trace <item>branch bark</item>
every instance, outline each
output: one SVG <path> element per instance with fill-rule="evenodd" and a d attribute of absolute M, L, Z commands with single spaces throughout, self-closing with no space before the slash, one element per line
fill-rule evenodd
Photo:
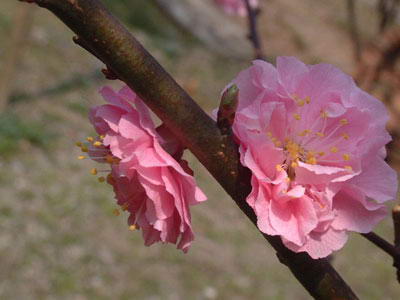
<path fill-rule="evenodd" d="M 369 232 L 371 233 L 361 234 L 361 235 L 385 252 L 393 258 L 393 265 L 396 269 L 397 279 L 400 284 L 400 252 L 398 247 L 396 247 L 378 235 L 373 232 Z M 396 230 L 395 233 L 396 235 Z"/>
<path fill-rule="evenodd" d="M 361 52 L 361 48 L 359 35 L 356 16 L 355 5 L 354 0 L 347 0 L 347 5 L 348 21 L 350 37 L 352 39 L 354 51 L 354 57 L 356 62 L 360 61 Z"/>
<path fill-rule="evenodd" d="M 392 210 L 392 215 L 394 227 L 394 244 L 396 248 L 400 251 L 400 205 L 396 205 Z"/>
<path fill-rule="evenodd" d="M 253 210 L 246 204 L 246 198 L 250 190 L 250 171 L 240 165 L 237 146 L 229 135 L 223 135 L 215 123 L 173 79 L 125 28 L 106 9 L 98 0 L 35 0 L 37 4 L 50 10 L 81 38 L 96 54 L 106 65 L 111 67 L 118 77 L 137 93 L 177 137 L 199 160 L 209 171 L 234 200 L 239 207 L 256 226 L 257 220 Z M 295 254 L 284 246 L 280 237 L 263 235 L 277 252 L 280 260 L 289 267 L 291 271 L 312 296 L 317 299 L 358 299 L 352 291 L 326 259 L 313 260 L 305 253 Z"/>
<path fill-rule="evenodd" d="M 250 0 L 243 0 L 245 4 L 247 12 L 248 24 L 249 32 L 248 37 L 253 47 L 256 60 L 257 59 L 261 59 L 265 60 L 265 56 L 263 50 L 261 38 L 260 38 L 258 30 L 257 23 L 258 14 L 260 13 L 260 9 L 258 7 L 257 9 L 253 8 L 250 4 Z"/>

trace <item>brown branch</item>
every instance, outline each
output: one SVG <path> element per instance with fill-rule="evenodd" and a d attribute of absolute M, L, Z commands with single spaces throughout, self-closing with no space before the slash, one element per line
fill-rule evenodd
<path fill-rule="evenodd" d="M 365 234 L 360 234 L 364 237 L 378 247 L 391 256 L 395 259 L 400 259 L 400 252 L 396 250 L 396 248 L 390 243 L 375 233 L 374 232 L 370 232 Z"/>
<path fill-rule="evenodd" d="M 260 12 L 261 11 L 250 6 L 250 0 L 241 0 L 244 1 L 246 6 L 247 12 L 249 31 L 248 37 L 252 44 L 254 49 L 256 59 L 261 59 L 265 60 L 265 56 L 263 52 L 262 44 L 261 39 L 259 36 L 257 24 L 257 18 Z"/>
<path fill-rule="evenodd" d="M 398 9 L 398 6 L 400 1 L 398 0 L 379 0 L 377 4 L 377 9 L 379 13 L 379 33 L 380 33 L 384 32 L 388 25 L 390 25 L 396 17 Z"/>
<path fill-rule="evenodd" d="M 397 270 L 397 279 L 400 284 L 400 253 L 399 249 L 378 235 L 373 232 L 369 232 L 371 233 L 361 234 L 361 235 L 378 247 L 388 254 L 393 258 L 393 265 Z"/>
<path fill-rule="evenodd" d="M 393 209 L 392 211 L 392 215 L 394 227 L 394 244 L 396 248 L 400 251 L 400 205 L 396 205 Z"/>
<path fill-rule="evenodd" d="M 354 53 L 354 57 L 357 63 L 358 62 L 360 61 L 361 53 L 361 48 L 358 29 L 355 9 L 355 5 L 354 0 L 347 0 L 347 4 L 348 22 L 350 33 L 350 37 L 353 43 Z"/>
<path fill-rule="evenodd" d="M 90 46 L 85 40 L 78 36 L 74 36 L 73 38 L 73 42 L 81 47 L 87 51 L 101 61 L 103 60 L 96 54 L 95 50 L 90 47 Z M 118 77 L 115 73 L 110 67 L 106 65 L 107 66 L 100 71 L 104 74 L 104 75 L 106 79 L 112 80 L 116 80 L 119 78 Z"/>
<path fill-rule="evenodd" d="M 361 54 L 361 58 L 358 64 L 355 78 L 360 87 L 365 90 L 371 92 L 375 87 L 380 78 L 383 71 L 393 72 L 396 61 L 399 57 L 400 53 L 400 27 L 393 27 L 388 29 L 383 33 L 378 35 L 374 40 L 366 44 Z M 395 82 L 387 84 L 394 86 L 398 85 L 398 78 L 395 76 L 391 76 L 390 78 Z"/>
<path fill-rule="evenodd" d="M 240 165 L 237 146 L 229 135 L 223 135 L 215 123 L 191 98 L 141 45 L 105 8 L 98 0 L 35 0 L 39 5 L 48 9 L 58 17 L 93 49 L 104 63 L 112 67 L 113 71 L 135 91 L 188 149 L 190 149 L 199 160 L 209 171 L 234 200 L 239 207 L 256 226 L 257 220 L 253 210 L 246 204 L 246 198 L 250 190 L 250 171 Z M 305 253 L 296 254 L 285 247 L 279 237 L 263 235 L 277 251 L 281 261 L 287 265 L 296 277 L 312 296 L 318 299 L 358 299 L 352 291 L 326 259 L 313 260 Z"/>

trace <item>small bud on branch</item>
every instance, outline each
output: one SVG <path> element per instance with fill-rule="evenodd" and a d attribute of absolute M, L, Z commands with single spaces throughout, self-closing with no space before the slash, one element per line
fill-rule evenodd
<path fill-rule="evenodd" d="M 219 107 L 217 121 L 217 125 L 220 129 L 222 134 L 229 134 L 231 131 L 231 127 L 234 121 L 236 109 L 237 107 L 239 90 L 236 85 L 232 85 L 224 92 L 221 98 L 220 106 Z"/>

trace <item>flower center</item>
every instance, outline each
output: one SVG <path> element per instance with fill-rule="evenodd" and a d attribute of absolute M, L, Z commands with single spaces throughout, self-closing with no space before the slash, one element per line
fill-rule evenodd
<path fill-rule="evenodd" d="M 290 179 L 294 179 L 295 175 L 295 169 L 298 165 L 299 161 L 313 165 L 317 164 L 342 167 L 351 172 L 352 167 L 344 164 L 352 159 L 349 153 L 345 153 L 347 143 L 342 143 L 348 141 L 350 137 L 343 129 L 350 124 L 346 118 L 329 118 L 328 113 L 322 109 L 311 125 L 303 118 L 307 111 L 306 105 L 311 103 L 310 96 L 303 99 L 295 95 L 291 95 L 296 105 L 295 113 L 292 114 L 292 120 L 288 122 L 284 140 L 281 140 L 273 135 L 272 131 L 267 131 L 267 136 L 277 148 L 281 148 L 285 154 L 285 158 L 282 165 L 276 165 L 277 171 L 286 170 Z"/>

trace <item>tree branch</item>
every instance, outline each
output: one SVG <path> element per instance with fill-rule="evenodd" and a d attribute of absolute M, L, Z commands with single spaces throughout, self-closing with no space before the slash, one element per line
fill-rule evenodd
<path fill-rule="evenodd" d="M 392 215 L 394 227 L 394 244 L 396 248 L 400 251 L 400 205 L 396 205 L 392 210 Z"/>
<path fill-rule="evenodd" d="M 252 43 L 255 54 L 255 58 L 257 59 L 261 59 L 265 60 L 265 56 L 263 52 L 261 39 L 260 39 L 257 26 L 257 18 L 260 11 L 259 9 L 254 9 L 250 4 L 250 0 L 241 0 L 245 2 L 245 4 L 247 11 L 248 24 L 249 28 L 249 33 L 248 37 L 251 42 Z"/>
<path fill-rule="evenodd" d="M 347 4 L 348 22 L 350 33 L 350 38 L 352 39 L 353 45 L 354 57 L 356 62 L 359 62 L 361 57 L 361 48 L 357 22 L 354 0 L 347 0 Z"/>
<path fill-rule="evenodd" d="M 361 234 L 361 235 L 388 254 L 393 258 L 393 265 L 397 270 L 397 279 L 400 283 L 400 249 L 399 249 L 378 235 L 373 232 L 369 232 L 371 233 Z"/>
<path fill-rule="evenodd" d="M 377 4 L 377 9 L 379 13 L 379 33 L 383 33 L 387 26 L 391 24 L 396 17 L 398 9 L 400 2 L 399 0 L 379 0 Z"/>
<path fill-rule="evenodd" d="M 190 97 L 124 27 L 105 8 L 98 0 L 35 0 L 39 5 L 48 9 L 58 17 L 93 49 L 99 58 L 114 71 L 116 75 L 138 94 L 187 148 L 189 148 L 234 200 L 239 207 L 256 226 L 257 219 L 253 211 L 246 203 L 246 198 L 250 190 L 250 171 L 240 165 L 237 146 L 229 135 L 223 135 L 215 123 Z M 313 260 L 305 253 L 296 254 L 285 247 L 280 238 L 263 234 L 278 253 L 280 260 L 287 265 L 296 277 L 312 296 L 318 299 L 357 299 L 352 291 L 326 259 Z"/>
<path fill-rule="evenodd" d="M 365 234 L 360 234 L 364 237 L 378 247 L 391 256 L 395 259 L 399 260 L 400 258 L 400 252 L 396 250 L 396 248 L 390 243 L 375 233 L 374 232 L 370 232 Z"/>

